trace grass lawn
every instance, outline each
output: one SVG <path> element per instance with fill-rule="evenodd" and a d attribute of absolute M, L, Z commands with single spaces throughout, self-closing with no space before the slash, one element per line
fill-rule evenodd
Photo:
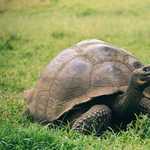
<path fill-rule="evenodd" d="M 22 95 L 22 93 L 25 89 L 29 89 L 35 86 L 40 75 L 45 66 L 62 50 L 82 40 L 96 38 L 129 51 L 134 55 L 145 65 L 150 63 L 150 0 L 81 0 L 28 0 L 0 0 L 0 149 L 3 150 L 7 149 L 12 150 L 48 149 L 65 150 L 95 150 L 99 149 L 104 150 L 116 149 L 135 150 L 150 150 L 150 122 L 145 115 L 137 119 L 135 126 L 129 125 L 127 131 L 122 131 L 115 133 L 113 131 L 107 131 L 100 137 L 80 135 L 73 131 L 67 132 L 68 128 L 60 129 L 57 126 L 56 129 L 50 129 L 46 126 L 42 127 L 36 124 L 34 124 L 31 117 L 26 118 L 20 115 L 22 111 L 26 108 Z"/>

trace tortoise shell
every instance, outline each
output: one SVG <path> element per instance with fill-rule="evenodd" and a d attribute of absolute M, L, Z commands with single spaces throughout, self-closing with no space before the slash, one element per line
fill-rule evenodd
<path fill-rule="evenodd" d="M 57 119 L 63 114 L 71 109 L 76 105 L 89 101 L 91 98 L 103 95 L 107 95 L 119 92 L 120 91 L 125 91 L 128 85 L 130 78 L 131 74 L 134 70 L 143 66 L 132 54 L 127 51 L 110 45 L 100 40 L 93 39 L 91 40 L 87 40 L 80 42 L 58 54 L 46 67 L 43 71 L 39 79 L 35 88 L 30 90 L 26 90 L 23 95 L 26 102 L 27 107 L 29 108 L 30 112 L 34 119 L 39 121 L 45 120 L 49 122 L 52 122 Z"/>

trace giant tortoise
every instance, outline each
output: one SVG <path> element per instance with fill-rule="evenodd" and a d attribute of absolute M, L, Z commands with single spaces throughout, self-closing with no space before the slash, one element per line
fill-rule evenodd
<path fill-rule="evenodd" d="M 110 45 L 102 41 L 94 39 L 89 40 L 84 40 L 61 52 L 49 63 L 43 71 L 37 83 L 36 87 L 29 90 L 25 90 L 23 94 L 24 99 L 26 102 L 27 109 L 22 113 L 26 115 L 30 112 L 33 117 L 34 121 L 39 123 L 43 122 L 50 123 L 60 120 L 63 122 L 69 122 L 71 127 L 80 133 L 88 134 L 95 130 L 96 132 L 100 132 L 106 129 L 111 123 L 119 120 L 121 122 L 130 120 L 134 115 L 134 113 L 141 112 L 145 114 L 150 112 L 150 65 L 144 66 L 130 53 L 127 51 Z"/>

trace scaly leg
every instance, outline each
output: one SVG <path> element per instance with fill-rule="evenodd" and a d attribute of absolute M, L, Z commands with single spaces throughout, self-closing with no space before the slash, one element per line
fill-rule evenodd
<path fill-rule="evenodd" d="M 110 108 L 109 108 L 105 105 L 95 105 L 93 106 L 85 113 L 75 121 L 72 127 L 73 128 L 78 132 L 82 134 L 89 134 L 93 131 L 96 131 L 98 133 L 106 129 L 111 120 L 111 112 Z"/>
<path fill-rule="evenodd" d="M 140 102 L 139 105 L 138 110 L 144 114 L 148 114 L 148 117 L 150 117 L 150 98 L 144 97 L 143 97 Z"/>

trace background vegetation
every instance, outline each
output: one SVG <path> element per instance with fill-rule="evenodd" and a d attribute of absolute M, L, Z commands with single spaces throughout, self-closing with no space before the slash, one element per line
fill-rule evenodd
<path fill-rule="evenodd" d="M 116 133 L 109 131 L 104 132 L 103 136 L 99 137 L 79 135 L 73 131 L 67 132 L 67 127 L 63 129 L 55 128 L 57 129 L 49 129 L 47 126 L 41 127 L 33 123 L 31 117 L 25 118 L 21 116 L 21 111 L 25 109 L 26 107 L 22 97 L 23 90 L 31 88 L 35 86 L 38 78 L 44 68 L 57 53 L 66 48 L 82 40 L 94 38 L 102 40 L 111 44 L 128 50 L 140 60 L 144 64 L 150 64 L 150 0 L 77 0 L 73 1 L 69 0 L 0 0 L 0 149 L 19 149 L 17 150 L 26 149 L 72 149 L 76 150 L 81 149 L 89 150 L 98 149 L 126 149 L 124 150 L 139 149 L 146 150 L 150 149 L 150 122 L 145 115 L 137 119 L 135 127 L 130 124 L 127 130 Z"/>

